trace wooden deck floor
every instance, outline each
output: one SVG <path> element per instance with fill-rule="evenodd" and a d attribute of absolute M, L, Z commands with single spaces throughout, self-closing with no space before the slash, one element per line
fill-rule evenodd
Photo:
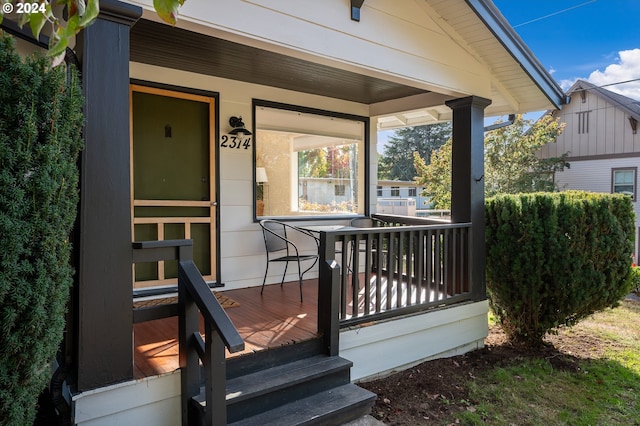
<path fill-rule="evenodd" d="M 259 287 L 225 291 L 224 294 L 240 304 L 225 310 L 245 342 L 245 351 L 234 354 L 227 353 L 227 357 L 244 355 L 258 351 L 281 346 L 310 339 L 317 335 L 317 279 L 303 281 L 303 292 L 304 302 L 300 303 L 299 287 L 297 282 L 285 283 L 282 289 L 278 284 L 266 286 L 262 296 Z M 134 378 L 151 376 L 173 371 L 179 367 L 178 358 L 178 321 L 177 317 L 134 324 Z"/>
<path fill-rule="evenodd" d="M 260 294 L 260 287 L 224 291 L 224 295 L 238 302 L 240 306 L 224 309 L 238 330 L 245 343 L 245 351 L 233 354 L 227 353 L 227 357 L 241 356 L 264 350 L 307 340 L 317 336 L 317 279 L 303 281 L 303 304 L 300 299 L 298 282 L 288 282 L 281 288 L 279 284 L 265 286 L 264 295 Z M 178 356 L 178 318 L 174 317 L 134 325 L 134 374 L 137 379 L 173 371 L 179 367 Z M 417 288 L 411 284 L 411 291 L 407 292 L 407 283 L 393 281 L 391 294 L 387 294 L 387 278 L 382 278 L 380 284 L 381 301 L 380 311 L 422 302 L 430 302 L 444 298 L 444 294 Z M 351 287 L 347 288 L 346 318 L 365 313 L 364 274 L 360 274 L 359 279 L 360 290 L 357 297 L 358 302 L 354 311 Z M 369 312 L 376 312 L 375 302 L 377 280 L 373 274 L 370 279 L 370 291 Z M 400 286 L 401 297 L 397 298 Z M 407 300 L 407 294 L 411 294 L 411 299 Z M 387 295 L 390 307 L 387 307 Z"/>

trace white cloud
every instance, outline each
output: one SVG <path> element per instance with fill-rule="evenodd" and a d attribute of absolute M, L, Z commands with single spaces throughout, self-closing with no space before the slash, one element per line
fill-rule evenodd
<path fill-rule="evenodd" d="M 616 63 L 609 65 L 602 71 L 599 70 L 593 71 L 586 80 L 598 86 L 606 86 L 606 89 L 623 95 L 633 99 L 640 100 L 640 48 L 630 50 L 620 51 Z M 617 83 L 631 80 L 637 80 L 632 82 L 623 84 L 608 85 L 612 83 Z"/>
<path fill-rule="evenodd" d="M 563 80 L 558 81 L 558 83 L 560 86 L 565 92 L 574 84 L 577 79 L 571 80 L 567 79 L 563 79 Z"/>

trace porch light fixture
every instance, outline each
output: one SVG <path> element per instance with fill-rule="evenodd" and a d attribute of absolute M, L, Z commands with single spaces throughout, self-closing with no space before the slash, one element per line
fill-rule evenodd
<path fill-rule="evenodd" d="M 233 129 L 227 133 L 241 137 L 244 135 L 252 135 L 252 132 L 246 129 L 241 116 L 235 117 L 237 116 L 233 116 L 229 118 L 229 123 L 232 128 Z"/>
<path fill-rule="evenodd" d="M 360 10 L 364 2 L 364 0 L 351 0 L 351 19 L 354 21 L 359 22 L 360 20 Z"/>

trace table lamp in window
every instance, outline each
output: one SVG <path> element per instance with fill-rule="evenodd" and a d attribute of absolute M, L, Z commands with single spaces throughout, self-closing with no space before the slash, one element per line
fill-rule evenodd
<path fill-rule="evenodd" d="M 266 170 L 264 167 L 256 167 L 256 181 L 257 185 L 256 190 L 256 216 L 264 216 L 265 198 L 265 185 L 268 181 Z"/>

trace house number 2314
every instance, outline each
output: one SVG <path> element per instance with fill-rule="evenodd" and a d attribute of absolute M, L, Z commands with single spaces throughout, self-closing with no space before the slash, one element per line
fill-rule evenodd
<path fill-rule="evenodd" d="M 225 148 L 234 149 L 242 149 L 240 148 L 246 149 L 250 148 L 251 144 L 251 137 L 241 138 L 236 136 L 230 135 L 223 135 L 221 138 L 221 147 Z"/>

